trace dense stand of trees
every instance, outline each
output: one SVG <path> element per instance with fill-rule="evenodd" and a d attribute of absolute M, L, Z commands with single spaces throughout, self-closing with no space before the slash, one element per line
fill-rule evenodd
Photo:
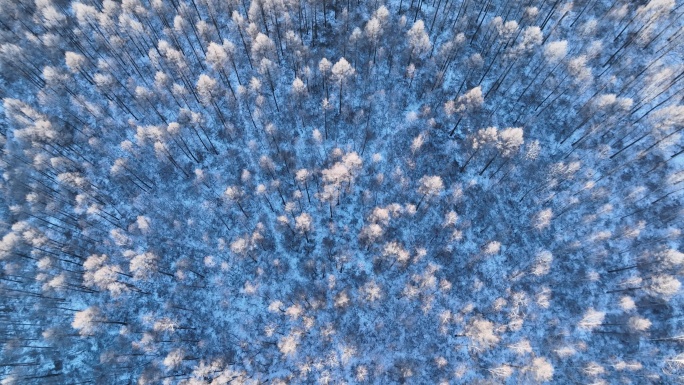
<path fill-rule="evenodd" d="M 540 1 L 406 0 L 397 1 L 291 0 L 4 0 L 0 2 L 0 133 L 2 171 L 0 209 L 0 376 L 3 384 L 456 383 L 674 383 L 684 376 L 682 200 L 684 193 L 684 4 L 680 1 Z"/>

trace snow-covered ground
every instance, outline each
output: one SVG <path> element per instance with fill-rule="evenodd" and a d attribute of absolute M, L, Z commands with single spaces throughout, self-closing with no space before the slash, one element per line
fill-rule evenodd
<path fill-rule="evenodd" d="M 684 92 L 684 10 L 681 1 L 490 1 L 454 0 L 370 2 L 310 1 L 127 0 L 121 1 L 17 0 L 0 2 L 0 143 L 3 147 L 0 209 L 1 379 L 3 384 L 227 384 L 368 383 L 451 384 L 528 383 L 647 384 L 675 383 L 683 379 L 682 231 Z"/>

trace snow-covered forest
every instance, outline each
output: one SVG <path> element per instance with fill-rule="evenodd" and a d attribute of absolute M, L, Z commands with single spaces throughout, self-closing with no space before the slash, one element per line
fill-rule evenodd
<path fill-rule="evenodd" d="M 684 2 L 680 0 L 251 0 L 1 0 L 0 5 L 0 169 L 0 383 L 6 384 L 670 384 L 684 381 L 684 233 Z"/>

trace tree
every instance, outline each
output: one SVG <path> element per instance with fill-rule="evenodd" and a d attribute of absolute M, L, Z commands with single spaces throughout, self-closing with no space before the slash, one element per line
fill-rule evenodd
<path fill-rule="evenodd" d="M 117 265 L 106 264 L 108 257 L 107 255 L 98 255 L 94 254 L 87 258 L 83 264 L 85 271 L 83 276 L 84 284 L 87 286 L 94 286 L 110 292 L 115 296 L 119 296 L 129 288 L 126 284 L 119 280 L 119 275 L 122 274 Z"/>
<path fill-rule="evenodd" d="M 308 235 L 313 229 L 313 222 L 312 224 L 313 218 L 307 213 L 303 213 L 295 218 L 295 227 L 297 231 L 303 234 L 306 238 L 308 243 L 310 241 Z"/>
<path fill-rule="evenodd" d="M 678 292 L 681 286 L 681 284 L 679 280 L 673 276 L 665 274 L 653 277 L 650 281 L 647 287 L 647 291 L 653 295 L 665 298 L 666 299 L 670 298 Z"/>
<path fill-rule="evenodd" d="M 223 194 L 224 198 L 230 202 L 235 203 L 246 218 L 249 218 L 249 216 L 244 209 L 241 203 L 242 198 L 244 194 L 242 190 L 239 186 L 228 186 Z"/>
<path fill-rule="evenodd" d="M 497 146 L 497 148 L 502 156 L 508 158 L 518 151 L 518 150 L 523 143 L 523 130 L 519 126 L 514 128 L 507 128 L 503 130 L 499 131 Z"/>
<path fill-rule="evenodd" d="M 327 85 L 326 80 L 328 73 L 331 69 L 332 68 L 332 64 L 328 59 L 324 58 L 322 58 L 319 63 L 318 66 L 319 72 L 320 72 L 323 84 L 323 88 L 325 89 L 325 97 L 329 99 L 329 94 Z"/>
<path fill-rule="evenodd" d="M 299 97 L 303 96 L 306 92 L 306 86 L 302 80 L 298 77 L 296 77 L 293 82 L 292 85 L 292 92 L 298 97 Z"/>
<path fill-rule="evenodd" d="M 297 115 L 301 117 L 301 113 L 303 109 L 302 106 L 302 101 L 305 97 L 307 92 L 307 87 L 302 80 L 298 77 L 296 77 L 293 82 L 291 88 L 291 92 L 293 96 L 293 101 L 295 101 L 298 108 L 297 107 L 298 112 Z"/>
<path fill-rule="evenodd" d="M 229 41 L 225 41 L 220 45 L 214 42 L 209 43 L 206 52 L 206 61 L 214 71 L 216 71 L 220 73 L 224 81 L 233 92 L 232 87 L 230 84 L 229 78 L 224 70 L 230 60 L 239 84 L 241 84 L 240 75 L 233 57 L 235 52 L 235 45 Z"/>
<path fill-rule="evenodd" d="M 578 324 L 578 328 L 579 327 L 583 329 L 592 330 L 598 327 L 602 324 L 605 317 L 605 312 L 601 312 L 591 308 L 587 310 L 587 311 L 582 319 Z"/>
<path fill-rule="evenodd" d="M 167 370 L 172 370 L 180 366 L 185 356 L 185 355 L 182 349 L 174 349 L 164 358 L 163 363 Z"/>
<path fill-rule="evenodd" d="M 259 32 L 252 45 L 251 50 L 252 60 L 257 63 L 261 62 L 262 59 L 267 59 L 271 60 L 275 58 L 276 48 L 274 42 L 267 36 Z"/>
<path fill-rule="evenodd" d="M 355 73 L 354 68 L 347 62 L 345 58 L 340 58 L 335 64 L 332 68 L 332 76 L 334 80 L 338 83 L 339 89 L 339 108 L 338 113 L 342 114 L 341 113 L 342 109 L 342 92 L 344 83 L 348 81 Z"/>
<path fill-rule="evenodd" d="M 448 117 L 454 114 L 459 114 L 459 119 L 455 124 L 449 135 L 453 136 L 460 122 L 467 113 L 476 109 L 482 106 L 484 102 L 484 99 L 482 95 L 482 90 L 480 86 L 477 86 L 454 100 L 447 101 L 444 108 Z"/>
<path fill-rule="evenodd" d="M 425 198 L 430 199 L 440 195 L 444 191 L 444 186 L 441 177 L 437 176 L 423 176 L 419 182 L 418 192 L 421 196 L 416 209 L 418 209 L 422 203 Z"/>
<path fill-rule="evenodd" d="M 261 74 L 265 74 L 268 81 L 269 88 L 270 88 L 275 107 L 278 112 L 280 111 L 275 92 L 276 86 L 276 81 L 273 74 L 276 69 L 276 67 L 273 62 L 268 59 L 264 58 L 259 63 L 259 71 Z"/>
<path fill-rule="evenodd" d="M 154 254 L 150 252 L 146 252 L 144 253 L 135 255 L 130 262 L 130 270 L 133 275 L 133 278 L 137 280 L 145 280 L 150 278 L 153 272 L 155 272 L 157 268 L 158 257 Z"/>
<path fill-rule="evenodd" d="M 376 60 L 377 50 L 377 45 L 381 36 L 383 32 L 381 22 L 377 18 L 373 17 L 366 24 L 364 30 L 365 34 L 369 40 L 371 44 L 370 48 L 370 52 L 372 52 L 372 60 L 373 64 Z"/>
<path fill-rule="evenodd" d="M 205 74 L 201 74 L 199 78 L 196 85 L 197 91 L 200 97 L 201 101 L 207 105 L 211 105 L 214 100 L 215 96 L 214 96 L 217 92 L 217 83 L 215 79 L 213 79 Z"/>
<path fill-rule="evenodd" d="M 538 230 L 542 230 L 550 226 L 551 221 L 553 217 L 553 213 L 552 209 L 548 208 L 537 213 L 533 219 L 533 226 Z"/>
<path fill-rule="evenodd" d="M 97 329 L 99 324 L 98 320 L 100 319 L 100 312 L 99 308 L 93 306 L 85 309 L 86 310 L 79 311 L 74 314 L 74 319 L 72 323 L 72 327 L 78 330 L 80 335 L 92 335 Z"/>
<path fill-rule="evenodd" d="M 542 357 L 536 357 L 529 366 L 524 369 L 529 372 L 533 380 L 537 382 L 542 382 L 551 381 L 553 377 L 554 373 L 554 369 L 550 362 L 546 358 Z"/>
<path fill-rule="evenodd" d="M 77 73 L 81 72 L 85 64 L 86 59 L 83 55 L 73 52 L 65 52 L 65 58 L 66 64 L 69 68 L 72 73 Z"/>
<path fill-rule="evenodd" d="M 207 52 L 206 59 L 207 63 L 210 64 L 213 69 L 218 71 L 225 66 L 228 62 L 228 51 L 224 45 L 220 45 L 212 41 L 207 48 Z"/>
<path fill-rule="evenodd" d="M 517 152 L 524 141 L 523 138 L 523 129 L 518 127 L 516 128 L 507 128 L 499 131 L 497 136 L 496 147 L 498 151 L 485 166 L 480 173 L 481 176 L 499 155 L 500 155 L 507 159 L 505 163 Z"/>
<path fill-rule="evenodd" d="M 321 171 L 323 182 L 324 182 L 323 191 L 317 195 L 321 200 L 329 202 L 330 208 L 330 215 L 332 219 L 332 212 L 333 202 L 340 203 L 341 194 L 343 189 L 349 191 L 362 165 L 362 161 L 354 151 L 343 156 L 341 161 L 335 163 L 329 168 Z"/>
<path fill-rule="evenodd" d="M 411 63 L 414 58 L 422 58 L 424 54 L 428 53 L 432 47 L 429 36 L 425 30 L 424 24 L 422 20 L 417 20 L 407 33 L 408 43 L 410 50 L 409 57 L 407 65 Z"/>
<path fill-rule="evenodd" d="M 470 339 L 472 348 L 476 351 L 480 352 L 491 348 L 499 343 L 500 339 L 494 332 L 494 324 L 490 321 L 480 318 L 473 318 L 468 324 L 465 330 L 465 335 Z"/>
<path fill-rule="evenodd" d="M 461 172 L 463 172 L 470 162 L 480 150 L 487 147 L 487 145 L 496 144 L 498 137 L 498 129 L 495 127 L 487 127 L 479 130 L 471 137 L 471 141 L 473 150 L 471 154 L 461 168 Z"/>
<path fill-rule="evenodd" d="M 311 201 L 309 192 L 308 181 L 311 176 L 311 172 L 309 170 L 305 169 L 301 169 L 296 171 L 295 178 L 300 184 L 304 184 L 305 190 L 307 195 L 307 199 L 310 205 Z"/>

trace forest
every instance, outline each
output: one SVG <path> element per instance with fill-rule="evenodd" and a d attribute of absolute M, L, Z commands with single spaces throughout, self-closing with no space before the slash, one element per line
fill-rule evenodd
<path fill-rule="evenodd" d="M 0 384 L 177 384 L 181 385 L 388 384 L 684 384 L 684 77 L 684 1 L 671 0 L 0 0 Z"/>

